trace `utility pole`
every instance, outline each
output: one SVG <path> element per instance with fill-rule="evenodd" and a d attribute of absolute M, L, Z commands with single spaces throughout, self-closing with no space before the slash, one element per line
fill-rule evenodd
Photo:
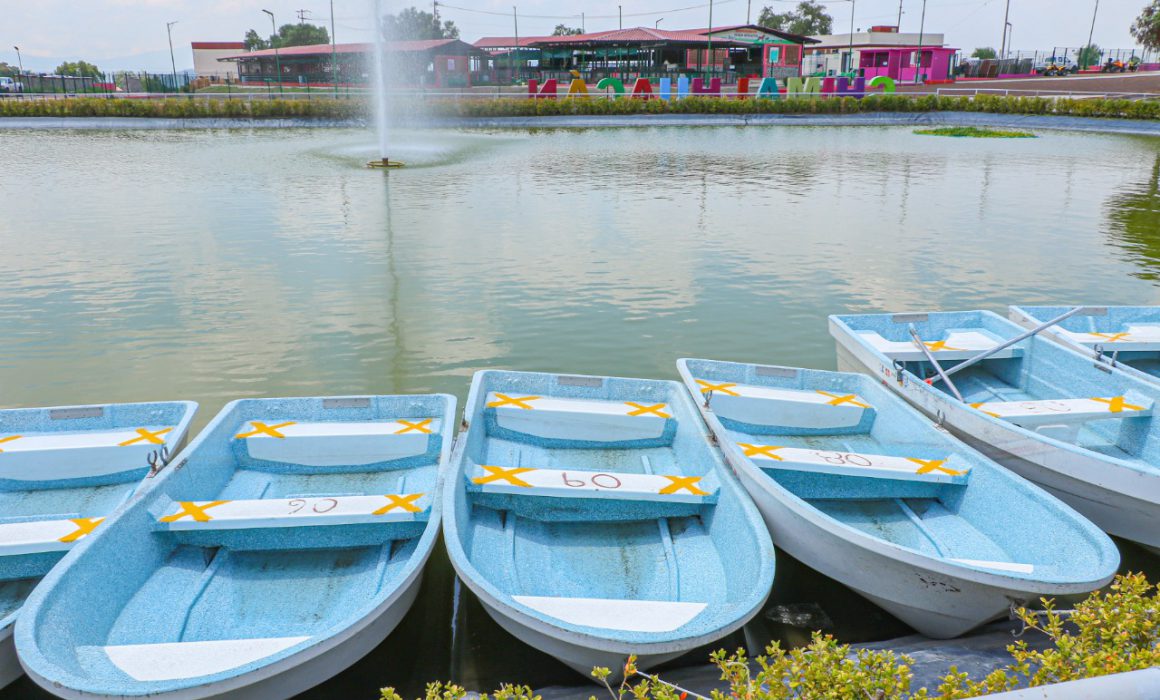
<path fill-rule="evenodd" d="M 18 63 L 21 75 L 23 75 L 22 59 L 19 46 L 13 46 L 16 52 L 18 57 Z"/>
<path fill-rule="evenodd" d="M 513 51 L 516 62 L 519 60 L 520 46 L 518 28 L 518 21 L 517 8 L 513 4 L 513 22 L 515 38 L 515 47 Z M 515 63 L 513 63 L 513 78 L 516 77 Z"/>
<path fill-rule="evenodd" d="M 711 32 L 713 24 L 713 0 L 709 0 L 709 10 L 708 27 L 710 31 L 707 35 L 708 42 L 707 49 L 707 63 L 711 77 L 714 62 L 713 61 L 712 36 Z"/>
<path fill-rule="evenodd" d="M 1005 59 L 1005 52 L 1004 48 L 1007 40 L 1007 30 L 1009 15 L 1010 0 L 1006 0 L 1006 7 L 1004 17 L 1004 25 L 1002 37 L 1000 45 L 1000 50 L 999 59 Z"/>
<path fill-rule="evenodd" d="M 177 78 L 172 41 L 171 28 L 174 24 L 178 23 L 178 21 L 166 22 L 169 47 L 171 56 L 171 65 L 174 87 L 174 91 L 177 92 L 178 88 Z"/>
<path fill-rule="evenodd" d="M 582 33 L 586 33 L 585 17 L 585 13 L 583 12 L 581 13 L 582 21 Z"/>
<path fill-rule="evenodd" d="M 339 93 L 338 80 L 338 67 L 336 49 L 335 22 L 334 15 L 334 0 L 330 0 L 331 39 L 332 53 L 332 80 L 334 88 L 335 98 L 337 99 Z M 382 31 L 376 25 L 375 31 Z"/>
<path fill-rule="evenodd" d="M 922 47 L 924 27 L 925 17 L 925 11 L 927 0 L 923 0 L 922 11 L 921 15 L 917 57 L 917 64 L 915 74 L 915 84 L 918 84 L 921 73 L 922 65 Z"/>
<path fill-rule="evenodd" d="M 1089 34 L 1086 50 L 1081 49 L 1083 54 L 1084 64 L 1081 69 L 1085 69 L 1088 67 L 1087 60 L 1090 54 L 1090 49 L 1094 32 L 1094 27 L 1098 10 L 1099 0 L 1095 0 L 1095 6 L 1093 12 L 1093 17 Z"/>
<path fill-rule="evenodd" d="M 901 19 L 903 12 L 903 0 L 899 0 L 899 7 L 898 16 L 896 24 L 896 30 L 900 30 L 901 24 Z"/>
<path fill-rule="evenodd" d="M 747 14 L 746 25 L 749 25 L 751 22 L 751 0 L 747 0 Z"/>
<path fill-rule="evenodd" d="M 618 5 L 618 18 L 619 29 L 623 30 L 623 24 L 622 5 Z"/>
<path fill-rule="evenodd" d="M 850 0 L 851 4 L 851 11 L 850 28 L 848 52 L 848 64 L 847 68 L 848 72 L 855 73 L 853 51 L 855 8 L 856 5 L 855 0 Z"/>
<path fill-rule="evenodd" d="M 263 9 L 262 12 L 268 14 L 271 20 L 272 31 L 271 42 L 273 45 L 275 52 L 277 77 L 278 81 L 280 94 L 283 94 L 282 73 L 280 63 L 280 57 L 277 39 L 277 32 L 274 14 L 270 10 Z"/>
<path fill-rule="evenodd" d="M 300 24 L 304 23 L 306 18 L 306 14 L 310 14 L 311 10 L 300 9 L 295 12 L 298 16 Z"/>

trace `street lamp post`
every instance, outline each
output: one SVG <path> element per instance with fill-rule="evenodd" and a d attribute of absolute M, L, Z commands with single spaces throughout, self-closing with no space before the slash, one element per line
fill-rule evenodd
<path fill-rule="evenodd" d="M 178 90 L 178 85 L 172 41 L 171 27 L 179 21 L 166 22 L 169 47 L 171 58 L 171 67 L 173 80 L 174 90 L 176 93 Z"/>
<path fill-rule="evenodd" d="M 925 10 L 927 0 L 923 0 L 920 22 L 920 28 L 917 55 L 917 63 L 915 71 L 915 84 L 919 83 L 923 65 L 922 54 L 922 48 L 925 18 Z"/>
<path fill-rule="evenodd" d="M 23 74 L 22 59 L 19 46 L 13 46 L 17 54 L 18 60 L 18 64 L 21 74 Z"/>
<path fill-rule="evenodd" d="M 1005 47 L 1007 44 L 1007 28 L 1009 25 L 1008 18 L 1009 20 L 1009 12 L 1010 0 L 1007 0 L 1004 18 L 1004 29 L 1000 44 L 1000 50 L 999 59 L 1005 59 Z"/>
<path fill-rule="evenodd" d="M 1013 24 L 1007 21 L 1006 26 L 1006 37 L 1007 45 L 1004 54 L 1005 57 L 1009 57 L 1010 51 L 1010 47 L 1013 41 Z"/>
<path fill-rule="evenodd" d="M 280 63 L 280 58 L 279 49 L 277 45 L 277 32 L 274 13 L 263 8 L 262 12 L 268 15 L 271 19 L 272 33 L 271 39 L 275 52 L 277 78 L 279 86 L 279 93 L 283 94 L 282 73 Z"/>
<path fill-rule="evenodd" d="M 654 29 L 659 29 L 659 23 L 663 21 L 664 17 L 657 19 L 654 24 Z"/>

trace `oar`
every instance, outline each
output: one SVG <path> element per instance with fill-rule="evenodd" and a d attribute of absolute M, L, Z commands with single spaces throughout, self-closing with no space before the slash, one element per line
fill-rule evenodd
<path fill-rule="evenodd" d="M 1011 346 L 1061 322 L 1082 311 L 1087 307 L 1079 306 L 1022 334 L 1018 335 L 950 368 L 944 373 L 940 373 L 942 379 L 947 380 L 948 376 L 977 363 Z M 932 378 L 928 383 L 934 382 Z"/>
<path fill-rule="evenodd" d="M 938 374 L 948 385 L 955 397 L 961 402 L 966 402 L 957 388 L 944 371 L 940 364 L 935 358 L 929 349 L 921 339 L 913 324 L 909 324 L 908 329 L 916 345 L 923 353 L 936 370 Z"/>

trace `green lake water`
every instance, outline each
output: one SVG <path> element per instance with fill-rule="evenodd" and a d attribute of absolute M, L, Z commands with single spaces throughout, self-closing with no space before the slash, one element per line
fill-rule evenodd
<path fill-rule="evenodd" d="M 839 312 L 985 308 L 1003 312 L 1007 303 L 1158 304 L 1160 295 L 1160 139 L 1049 132 L 1024 140 L 940 139 L 893 127 L 675 128 L 403 133 L 393 154 L 410 166 L 389 174 L 360 167 L 373 156 L 369 132 L 334 130 L 53 132 L 0 132 L 0 404 L 6 407 L 171 399 L 200 401 L 199 429 L 227 401 L 241 397 L 445 391 L 464 398 L 474 370 L 496 368 L 676 378 L 674 361 L 683 355 L 833 369 L 836 359 L 825 316 Z M 386 644 L 351 670 L 305 697 L 374 697 L 382 684 L 416 692 L 427 679 L 452 677 L 484 690 L 501 681 L 571 683 L 579 677 L 499 631 L 470 596 L 457 596 L 449 566 L 441 552 L 433 559 L 418 606 Z M 848 641 L 904 634 L 907 629 L 840 586 L 783 557 L 774 596 L 750 636 L 800 641 L 806 633 L 788 622 L 824 623 Z M 23 679 L 4 696 L 28 697 L 33 686 Z"/>

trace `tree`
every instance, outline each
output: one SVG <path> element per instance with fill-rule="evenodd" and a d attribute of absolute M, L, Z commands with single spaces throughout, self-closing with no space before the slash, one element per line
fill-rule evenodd
<path fill-rule="evenodd" d="M 414 7 L 410 7 L 401 11 L 396 15 L 386 14 L 382 20 L 382 29 L 384 37 L 391 40 L 459 39 L 459 31 L 452 21 L 441 22 L 437 15 L 422 11 Z"/>
<path fill-rule="evenodd" d="M 1101 48 L 1095 44 L 1090 44 L 1080 49 L 1077 58 L 1077 63 L 1084 68 L 1098 64 L 1103 52 Z"/>
<path fill-rule="evenodd" d="M 0 76 L 17 76 L 19 73 L 19 67 L 11 65 L 6 62 L 0 62 Z"/>
<path fill-rule="evenodd" d="M 793 11 L 782 13 L 776 13 L 773 8 L 768 6 L 763 8 L 756 23 L 768 28 L 805 36 L 828 34 L 832 33 L 833 17 L 826 12 L 824 7 L 814 0 L 802 0 Z"/>
<path fill-rule="evenodd" d="M 277 35 L 266 40 L 254 29 L 247 30 L 244 40 L 247 50 L 252 51 L 264 49 L 323 44 L 330 43 L 330 38 L 327 29 L 323 26 L 304 23 L 286 24 L 280 27 Z"/>
<path fill-rule="evenodd" d="M 64 62 L 57 67 L 54 72 L 56 75 L 98 78 L 102 77 L 102 73 L 98 67 L 93 64 L 82 60 L 74 62 Z"/>
<path fill-rule="evenodd" d="M 1149 5 L 1145 7 L 1131 25 L 1130 30 L 1132 35 L 1144 48 L 1152 50 L 1160 50 L 1160 0 L 1153 0 Z"/>
<path fill-rule="evenodd" d="M 991 47 L 977 47 L 971 55 L 972 58 L 985 59 L 993 59 L 997 58 L 997 53 L 995 49 Z"/>
<path fill-rule="evenodd" d="M 552 35 L 555 36 L 570 36 L 583 34 L 583 30 L 579 28 L 569 27 L 563 24 L 557 24 Z M 1156 1 L 1160 2 L 1160 0 Z"/>

